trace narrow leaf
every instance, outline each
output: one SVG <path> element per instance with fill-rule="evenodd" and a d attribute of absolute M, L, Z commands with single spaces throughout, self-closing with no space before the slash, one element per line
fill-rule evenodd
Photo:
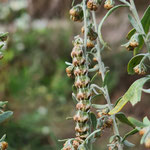
<path fill-rule="evenodd" d="M 142 36 L 143 35 L 139 35 L 138 39 L 139 37 L 139 46 L 134 49 L 134 55 L 138 54 L 139 50 L 141 50 L 144 44 L 144 40 Z"/>
<path fill-rule="evenodd" d="M 97 123 L 97 119 L 94 113 L 90 113 L 90 117 L 94 131 L 96 129 Z"/>
<path fill-rule="evenodd" d="M 110 78 L 109 74 L 110 76 L 110 71 L 108 70 L 105 75 L 104 82 L 103 81 L 103 86 L 104 88 L 107 84 L 108 86 L 109 76 Z"/>
<path fill-rule="evenodd" d="M 120 112 L 115 115 L 119 120 L 120 121 L 123 123 L 124 123 L 134 128 L 135 128 L 135 125 L 132 124 L 125 115 L 124 113 Z"/>
<path fill-rule="evenodd" d="M 4 141 L 6 137 L 6 134 L 4 134 L 0 140 L 0 142 Z"/>
<path fill-rule="evenodd" d="M 126 38 L 129 40 L 130 40 L 130 39 L 134 34 L 136 31 L 134 28 L 133 29 L 129 31 Z"/>
<path fill-rule="evenodd" d="M 123 138 L 123 141 L 128 137 L 135 134 L 139 132 L 139 130 L 138 129 L 134 129 L 132 130 L 126 134 L 125 135 Z"/>
<path fill-rule="evenodd" d="M 146 125 L 142 122 L 138 120 L 136 120 L 136 119 L 132 117 L 128 117 L 128 120 L 137 127 L 141 127 L 140 128 L 146 127 Z"/>
<path fill-rule="evenodd" d="M 13 112 L 11 111 L 7 111 L 1 114 L 0 115 L 0 123 L 2 123 L 3 122 L 11 116 L 12 116 Z"/>
<path fill-rule="evenodd" d="M 135 147 L 135 144 L 132 143 L 126 140 L 123 141 L 123 142 L 125 146 L 130 147 Z"/>
<path fill-rule="evenodd" d="M 142 89 L 143 92 L 150 94 L 150 89 Z"/>
<path fill-rule="evenodd" d="M 150 5 L 146 10 L 141 20 L 141 22 L 143 26 L 145 33 L 147 34 L 149 30 L 150 24 L 150 16 L 149 18 L 150 14 Z M 127 36 L 128 41 L 133 35 L 136 31 L 134 28 L 131 30 L 130 30 Z"/>
<path fill-rule="evenodd" d="M 145 55 L 146 54 L 139 54 L 135 56 L 129 61 L 127 68 L 128 74 L 135 74 L 134 69 L 134 67 L 138 65 L 141 61 L 142 59 Z"/>
<path fill-rule="evenodd" d="M 142 18 L 141 22 L 143 26 L 145 33 L 147 34 L 149 30 L 150 26 L 150 5 L 146 10 Z"/>
<path fill-rule="evenodd" d="M 140 30 L 138 25 L 137 24 L 136 20 L 130 15 L 128 15 L 128 17 L 130 21 L 130 22 L 132 25 L 136 30 L 137 31 L 140 33 Z"/>
<path fill-rule="evenodd" d="M 141 100 L 141 96 L 142 90 L 143 85 L 149 80 L 150 80 L 150 77 L 148 76 L 137 80 L 132 84 L 128 90 L 121 99 L 115 107 L 115 108 L 108 113 L 111 115 L 115 114 L 121 110 L 128 101 L 130 101 L 133 106 L 138 102 Z"/>
<path fill-rule="evenodd" d="M 96 104 L 92 104 L 92 108 L 93 107 L 97 109 L 103 109 L 108 107 L 108 104 L 102 105 Z"/>

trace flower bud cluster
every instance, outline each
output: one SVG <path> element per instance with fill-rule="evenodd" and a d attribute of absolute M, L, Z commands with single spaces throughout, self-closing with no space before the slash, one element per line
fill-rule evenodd
<path fill-rule="evenodd" d="M 83 10 L 81 6 L 79 5 L 75 5 L 77 6 L 72 7 L 69 12 L 70 16 L 70 18 L 74 21 L 79 21 L 79 22 L 83 21 Z"/>
<path fill-rule="evenodd" d="M 133 51 L 134 49 L 135 48 L 139 46 L 139 34 L 135 33 L 137 34 L 134 34 L 126 45 L 127 50 L 129 51 Z"/>
<path fill-rule="evenodd" d="M 147 70 L 145 66 L 146 65 L 141 65 L 141 67 L 138 63 L 138 65 L 134 67 L 134 72 L 137 74 L 141 75 L 145 75 Z"/>
<path fill-rule="evenodd" d="M 99 122 L 97 125 L 97 128 L 101 128 L 103 130 L 106 128 L 110 128 L 113 124 L 113 119 L 112 119 L 110 115 L 109 117 L 108 111 L 109 113 L 109 109 L 108 108 L 104 108 L 106 109 L 103 109 L 97 112 L 99 113 L 97 114 L 99 119 L 98 118 Z"/>
<path fill-rule="evenodd" d="M 97 10 L 99 5 L 101 4 L 102 0 L 88 0 L 87 4 L 87 8 L 91 10 L 92 11 L 96 11 Z"/>
<path fill-rule="evenodd" d="M 92 95 L 90 88 L 90 79 L 88 76 L 88 70 L 86 64 L 86 60 L 83 51 L 84 48 L 83 43 L 83 39 L 78 36 L 77 36 L 73 42 L 74 47 L 73 48 L 71 53 L 72 61 L 72 66 L 69 66 L 66 70 L 68 76 L 74 76 L 75 78 L 74 85 L 76 88 L 77 89 L 76 98 L 78 102 L 76 106 L 77 111 L 73 118 L 76 123 L 75 129 L 76 133 L 76 140 L 72 141 L 71 143 L 72 147 L 76 150 L 81 143 L 86 139 L 89 134 L 89 128 L 90 130 L 89 121 L 89 112 L 91 104 L 90 103 L 90 99 Z M 64 146 L 64 149 L 62 150 L 67 150 Z"/>
<path fill-rule="evenodd" d="M 76 106 L 77 111 L 73 118 L 76 123 L 75 132 L 76 130 L 76 137 L 77 137 L 84 140 L 89 134 L 89 115 L 90 103 L 89 99 L 91 98 L 91 91 L 89 87 L 90 79 L 88 76 L 88 71 L 85 62 L 85 57 L 83 54 L 83 40 L 79 37 L 76 38 L 74 42 L 74 47 L 71 53 L 72 61 L 72 63 L 74 67 L 74 72 L 75 80 L 74 85 L 76 88 L 77 89 L 76 98 L 78 101 L 77 105 Z"/>

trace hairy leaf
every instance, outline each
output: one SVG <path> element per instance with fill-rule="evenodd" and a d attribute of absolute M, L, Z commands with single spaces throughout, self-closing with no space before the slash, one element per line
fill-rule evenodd
<path fill-rule="evenodd" d="M 13 112 L 11 111 L 7 111 L 1 114 L 0 115 L 0 123 L 1 123 L 7 119 L 11 116 L 12 116 Z"/>
<path fill-rule="evenodd" d="M 149 80 L 150 80 L 150 76 L 146 76 L 148 77 L 144 77 L 135 81 L 130 87 L 128 90 L 121 99 L 115 107 L 115 108 L 108 113 L 111 115 L 115 114 L 121 110 L 128 101 L 130 101 L 130 102 L 133 106 L 138 102 L 141 100 L 141 96 L 142 90 L 143 85 Z"/>
<path fill-rule="evenodd" d="M 104 88 L 107 84 L 108 85 L 109 78 L 110 72 L 109 70 L 108 70 L 105 75 L 104 81 L 103 84 Z"/>
<path fill-rule="evenodd" d="M 130 147 L 134 147 L 136 145 L 126 140 L 124 140 L 123 143 L 125 146 Z"/>
<path fill-rule="evenodd" d="M 142 122 L 138 120 L 136 120 L 136 119 L 132 117 L 128 117 L 128 120 L 137 127 L 141 127 L 140 128 L 146 127 L 146 125 Z"/>
<path fill-rule="evenodd" d="M 150 24 L 150 16 L 149 18 L 150 14 L 150 5 L 146 10 L 141 20 L 141 22 L 143 26 L 145 33 L 147 34 L 149 30 Z M 136 31 L 134 28 L 131 30 L 130 30 L 127 36 L 128 41 L 133 35 Z"/>
<path fill-rule="evenodd" d="M 135 56 L 129 61 L 127 68 L 128 74 L 135 74 L 134 69 L 134 67 L 140 63 L 142 59 L 145 55 L 146 54 L 139 54 Z"/>

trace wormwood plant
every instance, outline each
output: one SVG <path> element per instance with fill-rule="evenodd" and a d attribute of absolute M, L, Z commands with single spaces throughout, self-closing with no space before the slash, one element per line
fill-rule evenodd
<path fill-rule="evenodd" d="M 0 123 L 2 123 L 6 120 L 13 114 L 12 111 L 4 111 L 4 109 L 7 103 L 7 101 L 0 101 Z M 7 39 L 8 33 L 0 33 L 0 59 L 4 58 L 3 57 L 3 49 L 2 49 L 5 44 L 5 42 Z M 4 136 L 0 139 L 0 150 L 5 150 L 8 148 L 8 144 L 9 143 L 5 142 L 6 135 L 2 135 Z"/>
<path fill-rule="evenodd" d="M 132 147 L 135 145 L 127 141 L 127 137 L 134 134 L 138 132 L 143 135 L 141 139 L 141 144 L 145 144 L 146 148 L 150 148 L 150 121 L 146 116 L 143 120 L 143 122 L 137 121 L 136 119 L 129 117 L 127 118 L 125 114 L 121 112 L 121 110 L 127 102 L 131 102 L 133 106 L 141 100 L 141 92 L 150 93 L 150 89 L 143 89 L 144 84 L 150 80 L 150 76 L 148 71 L 150 62 L 150 34 L 149 30 L 150 24 L 150 5 L 146 10 L 141 20 L 138 14 L 133 0 L 125 1 L 127 0 L 117 0 L 122 3 L 116 6 L 114 0 L 82 0 L 82 2 L 74 6 L 74 0 L 70 12 L 70 18 L 74 21 L 81 22 L 83 21 L 84 25 L 81 30 L 81 34 L 76 36 L 73 41 L 73 48 L 71 54 L 72 59 L 72 63 L 65 62 L 68 66 L 66 70 L 68 77 L 74 78 L 73 92 L 72 95 L 74 101 L 76 101 L 76 113 L 73 118 L 75 122 L 75 137 L 68 139 L 62 141 L 66 141 L 62 150 L 85 150 L 92 149 L 93 144 L 97 138 L 102 136 L 102 132 L 107 128 L 113 128 L 113 135 L 110 137 L 108 145 L 107 144 L 109 150 L 123 150 L 124 146 Z M 130 51 L 133 51 L 133 55 L 132 59 L 128 62 L 128 74 L 136 74 L 142 75 L 142 77 L 134 82 L 123 96 L 116 101 L 116 104 L 112 105 L 108 91 L 108 81 L 109 71 L 102 60 L 101 54 L 104 52 L 104 49 L 110 49 L 109 45 L 104 41 L 101 33 L 102 27 L 104 22 L 111 13 L 121 7 L 129 7 L 130 13 L 128 16 L 133 29 L 128 33 L 127 38 L 129 42 L 123 45 Z M 97 25 L 95 12 L 101 4 L 102 6 L 104 2 L 104 6 L 108 11 L 102 19 Z M 132 127 L 134 129 L 124 135 L 120 135 L 117 123 L 119 121 Z M 102 105 L 93 104 L 92 101 L 95 97 L 102 94 L 106 100 L 106 104 Z M 102 82 L 98 83 L 94 83 L 94 78 L 99 75 Z M 95 108 L 97 112 L 97 116 L 93 113 L 91 108 Z M 147 51 L 141 52 L 142 49 L 147 49 Z M 92 67 L 93 62 L 95 62 L 95 66 Z M 145 44 L 146 48 L 142 48 Z M 95 74 L 91 79 L 93 73 Z"/>

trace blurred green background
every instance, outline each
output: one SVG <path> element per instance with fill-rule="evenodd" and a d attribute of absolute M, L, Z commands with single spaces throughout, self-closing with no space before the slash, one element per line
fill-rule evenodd
<path fill-rule="evenodd" d="M 4 100 L 9 101 L 7 109 L 11 109 L 14 113 L 13 117 L 8 121 L 2 124 L 0 128 L 0 137 L 6 132 L 9 145 L 9 150 L 60 150 L 63 143 L 59 143 L 58 139 L 68 138 L 74 136 L 74 122 L 71 120 L 66 120 L 66 117 L 71 116 L 75 113 L 75 106 L 71 98 L 72 86 L 73 80 L 68 78 L 65 72 L 65 61 L 71 61 L 70 54 L 72 47 L 73 36 L 79 34 L 82 23 L 74 23 L 69 19 L 68 12 L 71 5 L 71 0 L 0 0 L 0 32 L 9 31 L 9 39 L 4 51 L 4 58 L 0 63 L 0 100 Z M 132 53 L 127 51 L 123 48 L 120 45 L 126 42 L 125 37 L 131 27 L 128 21 L 127 13 L 128 9 L 124 8 L 116 12 L 107 20 L 103 29 L 104 39 L 109 42 L 112 48 L 112 52 L 107 50 L 103 53 L 103 58 L 107 66 L 109 66 L 111 71 L 111 76 L 109 84 L 109 88 L 113 102 L 115 102 L 127 89 L 133 81 L 139 77 L 137 76 L 128 76 L 126 70 L 126 66 L 132 55 Z M 140 104 L 133 108 L 129 105 L 126 106 L 124 110 L 128 115 L 135 116 L 140 119 L 146 115 L 150 116 L 148 95 L 143 95 L 143 100 Z M 107 130 L 102 138 L 98 139 L 94 150 L 103 150 L 107 149 L 108 138 L 111 134 L 112 130 Z M 141 17 L 149 2 L 146 0 L 140 1 L 136 1 L 140 15 Z M 132 149 L 140 150 L 144 149 L 138 144 L 140 140 L 139 134 L 129 139 L 129 140 L 138 146 Z M 98 22 L 106 12 L 102 7 L 100 11 L 97 12 Z M 131 129 L 126 126 L 120 126 L 122 136 L 126 132 Z M 102 96 L 93 101 L 96 103 L 105 103 L 105 102 Z"/>

